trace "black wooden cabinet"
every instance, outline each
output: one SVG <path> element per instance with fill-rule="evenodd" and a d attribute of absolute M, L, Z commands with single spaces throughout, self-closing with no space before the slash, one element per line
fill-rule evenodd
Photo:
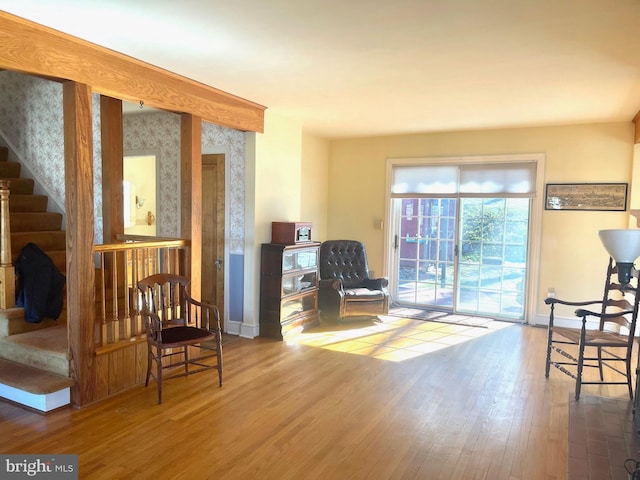
<path fill-rule="evenodd" d="M 260 321 L 260 335 L 269 338 L 281 340 L 288 334 L 302 331 L 306 326 L 318 324 L 318 293 L 319 271 L 319 242 L 309 242 L 304 244 L 288 245 L 271 243 L 262 245 L 261 258 Z"/>

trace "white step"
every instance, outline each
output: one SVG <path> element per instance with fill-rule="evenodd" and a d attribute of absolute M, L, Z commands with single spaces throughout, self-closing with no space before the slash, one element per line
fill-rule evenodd
<path fill-rule="evenodd" d="M 0 397 L 35 410 L 45 413 L 70 404 L 70 389 L 74 382 L 71 378 L 51 373 L 32 367 L 0 358 Z"/>

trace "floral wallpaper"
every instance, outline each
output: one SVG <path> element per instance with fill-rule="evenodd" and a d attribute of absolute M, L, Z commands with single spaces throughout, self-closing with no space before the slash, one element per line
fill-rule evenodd
<path fill-rule="evenodd" d="M 51 209 L 63 212 L 65 199 L 63 132 L 62 84 L 9 71 L 2 71 L 0 76 L 0 142 L 5 143 L 28 171 L 22 175 L 34 178 L 37 190 L 49 196 Z M 180 187 L 179 183 L 180 149 L 180 116 L 165 112 L 151 112 L 124 115 L 124 152 L 130 150 L 153 150 L 159 152 L 160 162 L 159 206 L 157 217 L 158 236 L 176 237 L 179 233 L 179 215 Z M 244 178 L 245 138 L 242 132 L 203 122 L 202 129 L 202 152 L 207 153 L 224 153 L 229 173 L 226 183 L 229 195 L 229 229 L 226 233 L 231 254 L 242 254 L 244 243 Z M 94 210 L 96 243 L 102 243 L 101 151 L 100 140 L 99 95 L 93 95 L 94 164 Z"/>
<path fill-rule="evenodd" d="M 130 151 L 151 150 L 158 152 L 159 160 L 159 191 L 157 222 L 159 236 L 177 237 L 179 233 L 180 180 L 179 176 L 180 162 L 180 116 L 172 113 L 155 112 L 129 114 L 124 117 L 124 146 L 125 154 Z M 225 178 L 225 184 L 230 194 L 229 217 L 230 231 L 225 232 L 229 242 L 230 254 L 242 253 L 244 241 L 244 178 L 245 138 L 242 132 L 203 122 L 202 127 L 202 152 L 225 153 L 225 159 L 229 164 L 230 178 Z"/>

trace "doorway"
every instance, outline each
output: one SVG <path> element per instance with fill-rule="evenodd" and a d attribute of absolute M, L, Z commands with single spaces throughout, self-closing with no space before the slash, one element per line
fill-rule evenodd
<path fill-rule="evenodd" d="M 156 236 L 157 229 L 156 220 L 156 195 L 157 155 L 149 153 L 137 155 L 125 154 L 123 161 L 123 205 L 124 233 L 130 235 Z"/>
<path fill-rule="evenodd" d="M 224 332 L 224 270 L 225 254 L 224 249 L 225 229 L 225 154 L 202 154 L 202 278 L 201 293 L 203 302 L 216 305 L 219 309 L 221 326 Z"/>

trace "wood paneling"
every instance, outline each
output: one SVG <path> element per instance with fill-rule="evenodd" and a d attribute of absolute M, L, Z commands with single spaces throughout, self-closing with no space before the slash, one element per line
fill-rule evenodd
<path fill-rule="evenodd" d="M 97 400 L 103 399 L 129 389 L 136 386 L 143 385 L 146 377 L 147 359 L 147 346 L 146 341 L 133 343 L 117 349 L 104 351 L 96 356 L 96 393 Z"/>
<path fill-rule="evenodd" d="M 66 81 L 63 86 L 65 181 L 65 208 L 67 216 L 66 230 L 67 286 L 67 315 L 72 377 L 76 380 L 72 393 L 71 402 L 76 405 L 83 405 L 96 399 L 94 326 L 95 318 L 95 274 L 93 260 L 94 235 L 93 194 L 92 96 L 90 86 Z"/>
<path fill-rule="evenodd" d="M 91 86 L 93 90 L 104 95 L 137 103 L 142 100 L 148 106 L 176 112 L 189 112 L 209 122 L 223 126 L 245 131 L 263 132 L 265 107 L 135 59 L 4 12 L 0 11 L 0 68 L 47 77 L 73 81 Z"/>

